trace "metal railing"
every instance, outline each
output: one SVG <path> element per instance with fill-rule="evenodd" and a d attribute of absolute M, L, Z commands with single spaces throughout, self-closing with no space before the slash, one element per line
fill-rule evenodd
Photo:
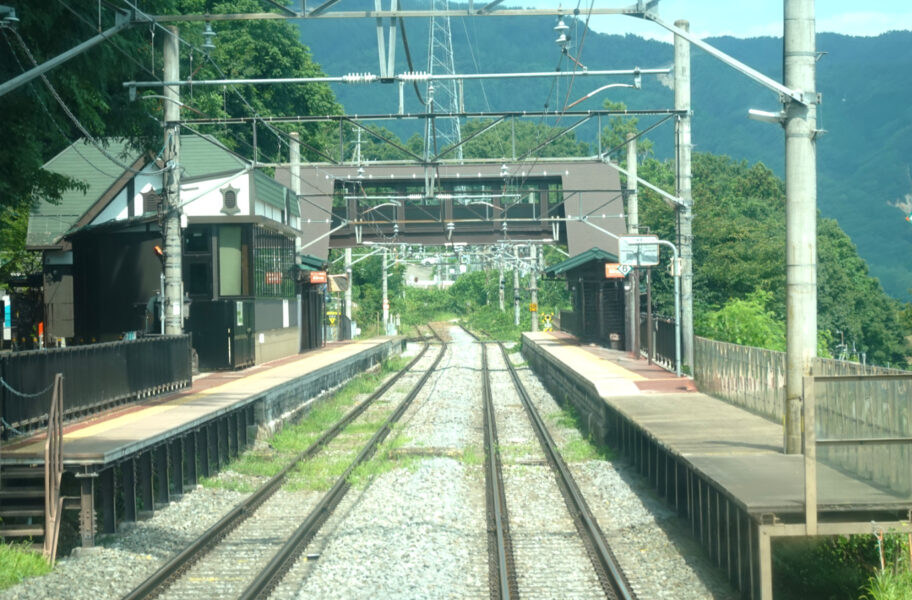
<path fill-rule="evenodd" d="M 45 464 L 45 512 L 43 553 L 46 559 L 53 565 L 56 560 L 56 555 L 63 510 L 63 498 L 60 493 L 63 471 L 63 457 L 62 453 L 63 435 L 62 419 L 63 405 L 63 376 L 59 373 L 55 375 L 52 399 L 49 409 L 48 428 L 48 434 L 45 440 L 44 454 Z"/>
<path fill-rule="evenodd" d="M 646 313 L 642 313 L 640 320 L 640 352 L 652 361 L 670 370 L 675 370 L 676 352 L 675 338 L 676 332 L 674 319 L 652 315 L 652 331 L 650 332 Z M 652 348 L 652 354 L 650 357 L 650 339 Z"/>
<path fill-rule="evenodd" d="M 68 396 L 61 418 L 68 420 L 130 401 L 186 387 L 191 384 L 191 340 L 189 335 L 148 337 L 142 339 L 63 348 L 12 353 L 0 357 L 0 433 L 6 439 L 12 434 L 47 426 L 48 419 L 48 394 L 52 389 L 55 375 L 62 372 Z"/>

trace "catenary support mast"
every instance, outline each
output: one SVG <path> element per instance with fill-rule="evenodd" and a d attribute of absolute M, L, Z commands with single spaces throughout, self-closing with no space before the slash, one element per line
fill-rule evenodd
<path fill-rule="evenodd" d="M 816 109 L 815 72 L 816 64 L 814 0 L 784 0 L 784 85 L 802 93 L 804 101 L 788 100 L 785 105 L 786 247 L 786 297 L 787 319 L 785 437 L 785 453 L 801 453 L 802 376 L 811 375 L 816 354 L 817 316 L 816 277 Z"/>
<path fill-rule="evenodd" d="M 165 335 L 178 335 L 182 333 L 182 267 L 180 213 L 180 103 L 178 86 L 165 86 L 164 91 L 164 146 L 163 159 L 165 164 L 162 232 L 165 256 L 164 263 L 164 311 Z M 177 28 L 170 26 L 164 42 L 164 76 L 166 80 L 174 81 L 179 79 L 179 40 Z"/>

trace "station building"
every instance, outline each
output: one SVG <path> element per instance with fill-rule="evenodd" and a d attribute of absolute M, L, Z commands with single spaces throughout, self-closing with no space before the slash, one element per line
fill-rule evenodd
<path fill-rule="evenodd" d="M 297 195 L 209 136 L 182 135 L 180 161 L 185 332 L 191 333 L 201 369 L 236 368 L 285 356 L 322 345 L 324 278 L 312 279 L 311 273 L 325 270 L 326 256 L 301 256 L 301 213 Z M 45 336 L 54 343 L 70 345 L 117 340 L 159 332 L 163 244 L 161 230 L 163 165 L 158 157 L 130 150 L 123 141 L 111 140 L 104 151 L 80 139 L 45 164 L 47 170 L 83 181 L 87 189 L 66 191 L 59 203 L 40 202 L 30 218 L 26 248 L 42 251 Z"/>

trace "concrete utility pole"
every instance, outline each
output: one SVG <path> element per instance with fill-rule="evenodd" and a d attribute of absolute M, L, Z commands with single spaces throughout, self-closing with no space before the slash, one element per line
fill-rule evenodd
<path fill-rule="evenodd" d="M 784 0 L 784 85 L 803 93 L 804 103 L 792 100 L 785 103 L 785 131 L 787 334 L 786 364 L 785 453 L 796 454 L 802 452 L 802 434 L 801 429 L 803 376 L 811 375 L 816 354 L 817 318 L 816 266 L 816 112 L 815 69 L 816 65 L 814 0 Z"/>
<path fill-rule="evenodd" d="M 385 246 L 383 249 L 382 262 L 382 320 L 384 331 L 384 335 L 387 335 L 389 330 L 389 311 L 388 288 L 388 250 Z"/>
<path fill-rule="evenodd" d="M 514 245 L 513 285 L 514 289 L 514 324 L 519 327 L 520 321 L 520 297 L 519 286 L 520 282 L 519 271 L 519 247 Z"/>
<path fill-rule="evenodd" d="M 681 321 L 682 342 L 684 350 L 684 363 L 692 370 L 694 364 L 693 331 L 692 264 L 693 254 L 691 172 L 691 70 L 690 43 L 680 35 L 675 35 L 674 44 L 674 80 L 675 110 L 687 111 L 676 119 L 676 172 L 677 195 L 684 204 L 677 209 L 678 225 L 678 243 L 681 255 L 681 296 L 682 310 Z M 689 31 L 689 22 L 684 20 L 675 21 L 675 26 L 685 31 Z"/>
<path fill-rule="evenodd" d="M 532 268 L 530 275 L 530 287 L 531 303 L 536 306 L 536 311 L 531 314 L 531 332 L 538 332 L 538 295 L 537 282 L 538 260 L 538 255 L 536 246 L 534 244 L 530 244 L 530 255 Z"/>
<path fill-rule="evenodd" d="M 289 145 L 290 180 L 290 186 L 295 194 L 294 202 L 298 203 L 301 189 L 300 170 L 300 145 L 298 132 L 292 132 L 290 135 L 291 139 Z M 298 330 L 299 340 L 303 339 L 304 323 L 301 317 L 303 300 L 299 287 L 296 296 L 296 309 L 298 317 Z M 295 263 L 299 265 L 303 241 L 300 235 L 295 238 Z"/>
<path fill-rule="evenodd" d="M 162 233 L 165 256 L 164 265 L 164 280 L 165 284 L 164 301 L 165 335 L 181 335 L 183 323 L 181 222 L 180 215 L 180 121 L 179 87 L 167 85 L 164 89 L 164 146 L 163 159 L 167 169 L 164 174 L 164 187 Z M 179 40 L 177 27 L 168 26 L 169 33 L 164 39 L 164 77 L 166 81 L 179 81 Z"/>
<path fill-rule="evenodd" d="M 300 195 L 301 184 L 300 171 L 300 136 L 299 132 L 290 132 L 291 140 L 289 146 L 289 158 L 290 166 L 291 188 L 296 195 Z"/>
<path fill-rule="evenodd" d="M 505 248 L 500 246 L 498 255 L 499 265 L 499 307 L 502 313 L 505 309 L 505 289 L 504 266 L 504 256 Z"/>
<path fill-rule="evenodd" d="M 628 233 L 635 234 L 639 233 L 638 224 L 638 217 L 637 150 L 636 135 L 632 132 L 627 134 L 627 169 L 628 173 L 626 186 L 627 194 L 627 209 Z M 639 348 L 639 273 L 635 269 L 631 275 L 629 289 L 627 295 L 628 319 L 628 335 L 627 339 L 628 349 L 638 356 Z"/>
<path fill-rule="evenodd" d="M 344 253 L 344 267 L 348 281 L 348 285 L 345 291 L 344 314 L 350 325 L 351 322 L 352 314 L 352 248 L 345 248 Z"/>

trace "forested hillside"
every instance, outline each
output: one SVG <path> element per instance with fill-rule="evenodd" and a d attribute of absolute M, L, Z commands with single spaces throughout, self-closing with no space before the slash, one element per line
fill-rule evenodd
<path fill-rule="evenodd" d="M 824 94 L 817 125 L 827 132 L 818 139 L 819 207 L 823 216 L 837 219 L 891 296 L 912 300 L 912 272 L 908 257 L 912 255 L 912 227 L 903 217 L 912 210 L 912 102 L 912 81 L 904 75 L 912 71 L 912 32 L 904 31 L 864 39 L 826 33 L 818 34 L 818 90 Z M 763 163 L 782 177 L 784 140 L 780 127 L 747 119 L 748 108 L 778 111 L 778 97 L 695 48 L 693 55 L 693 138 L 695 150 Z M 553 18 L 451 19 L 456 73 L 574 70 L 574 65 L 562 56 L 554 43 Z M 547 79 L 469 82 L 465 83 L 466 110 L 559 109 L 608 82 L 603 79 L 580 76 L 554 84 Z M 327 73 L 334 75 L 377 70 L 376 30 L 373 22 L 354 20 L 327 20 L 302 24 L 302 38 Z M 671 45 L 634 36 L 584 33 L 582 24 L 574 23 L 571 31 L 575 44 L 570 51 L 591 69 L 670 67 L 673 57 Z M 708 40 L 715 46 L 772 77 L 781 80 L 782 40 L 771 38 L 746 39 L 720 38 Z M 576 108 L 598 108 L 605 99 L 623 101 L 632 109 L 671 108 L 674 91 L 655 77 L 644 77 L 642 90 L 607 90 Z M 398 107 L 397 87 L 337 86 L 336 95 L 349 113 L 395 112 Z M 414 70 L 427 70 L 427 21 L 407 20 L 405 24 Z M 672 129 L 667 123 L 652 134 L 657 157 L 669 157 L 672 149 Z M 580 129 L 576 138 L 595 147 L 595 129 Z M 421 110 L 416 95 L 407 89 L 406 110 Z M 408 70 L 401 42 L 397 56 L 397 72 Z M 406 138 L 415 131 L 401 124 L 396 132 Z M 618 31 L 623 31 L 627 17 L 617 17 Z M 655 121 L 641 119 L 642 128 Z M 664 15 L 669 20 L 687 15 Z"/>

